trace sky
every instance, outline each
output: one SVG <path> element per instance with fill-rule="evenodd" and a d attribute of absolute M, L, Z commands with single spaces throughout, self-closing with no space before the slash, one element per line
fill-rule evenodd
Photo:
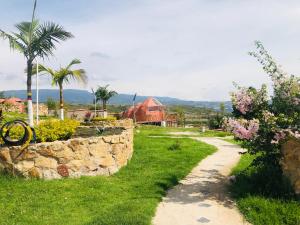
<path fill-rule="evenodd" d="M 86 69 L 90 82 L 85 86 L 74 82 L 64 88 L 76 88 L 89 90 L 100 85 L 110 84 L 111 88 L 121 93 L 155 96 L 167 96 L 190 100 L 224 101 L 230 99 L 229 91 L 234 90 L 233 81 L 242 86 L 250 86 L 259 87 L 264 83 L 271 85 L 268 76 L 264 73 L 256 60 L 247 54 L 255 49 L 254 40 L 260 40 L 285 71 L 294 74 L 300 74 L 300 1 L 281 0 L 100 0 L 38 0 L 37 11 L 37 17 L 41 22 L 52 21 L 61 25 L 67 30 L 73 33 L 75 37 L 58 45 L 53 56 L 41 63 L 54 69 L 66 65 L 74 58 L 78 58 L 83 62 L 78 68 Z M 10 50 L 7 41 L 0 40 L 0 90 L 26 89 L 26 76 L 24 72 L 26 61 L 21 54 Z M 29 21 L 31 17 L 33 0 L 0 0 L 0 29 L 13 32 L 15 24 L 22 21 Z M 52 88 L 50 78 L 46 76 L 40 76 L 40 88 Z"/>

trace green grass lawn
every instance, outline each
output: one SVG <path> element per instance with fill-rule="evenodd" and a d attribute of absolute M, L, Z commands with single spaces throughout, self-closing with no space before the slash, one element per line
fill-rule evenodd
<path fill-rule="evenodd" d="M 249 166 L 255 157 L 245 153 L 242 157 L 238 165 L 234 168 L 232 173 L 237 176 L 237 182 L 232 185 L 230 189 L 233 196 L 236 200 L 239 208 L 249 222 L 250 222 L 254 225 L 300 225 L 300 203 L 292 193 L 291 189 L 287 185 L 278 175 L 271 176 L 263 172 L 252 166 Z"/>
<path fill-rule="evenodd" d="M 69 179 L 48 181 L 36 180 L 26 180 L 18 178 L 13 178 L 2 175 L 0 179 L 0 224 L 6 225 L 15 224 L 28 224 L 32 225 L 39 224 L 70 224 L 74 225 L 79 224 L 89 225 L 93 224 L 110 225 L 134 225 L 151 224 L 151 220 L 154 215 L 156 207 L 168 189 L 176 184 L 181 179 L 186 176 L 199 161 L 215 151 L 215 147 L 189 139 L 184 138 L 179 140 L 182 149 L 172 151 L 167 149 L 177 141 L 168 137 L 160 138 L 149 138 L 149 134 L 157 132 L 156 128 L 139 128 L 139 133 L 135 134 L 134 149 L 135 149 L 133 157 L 129 164 L 112 177 L 85 177 L 78 179 Z"/>
<path fill-rule="evenodd" d="M 177 136 L 184 137 L 225 137 L 231 135 L 230 133 L 222 131 L 210 130 L 206 130 L 205 132 L 201 132 L 200 128 L 185 128 L 167 127 L 157 127 L 154 132 L 149 132 L 149 136 L 162 136 L 166 137 L 175 136 L 169 133 L 174 132 L 192 132 L 195 134 L 181 134 Z M 153 128 L 153 126 L 143 126 L 143 129 L 151 131 Z"/>

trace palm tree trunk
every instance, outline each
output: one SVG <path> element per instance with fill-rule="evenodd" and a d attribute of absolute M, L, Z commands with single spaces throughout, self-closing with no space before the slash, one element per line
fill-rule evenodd
<path fill-rule="evenodd" d="M 106 118 L 107 118 L 106 104 L 106 100 L 103 100 L 103 117 Z"/>
<path fill-rule="evenodd" d="M 102 100 L 102 109 L 104 113 L 105 110 L 105 100 Z"/>
<path fill-rule="evenodd" d="M 60 120 L 64 120 L 64 109 L 63 94 L 63 88 L 62 84 L 59 84 L 59 88 L 60 100 Z"/>
<path fill-rule="evenodd" d="M 31 87 L 32 83 L 32 66 L 33 68 L 32 62 L 33 61 L 29 60 L 27 62 L 27 101 L 28 119 L 29 124 L 32 128 L 34 126 L 33 117 L 33 113 L 32 96 L 32 91 Z"/>

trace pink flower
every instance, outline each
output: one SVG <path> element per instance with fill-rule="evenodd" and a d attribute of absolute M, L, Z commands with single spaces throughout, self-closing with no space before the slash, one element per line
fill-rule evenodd
<path fill-rule="evenodd" d="M 235 107 L 238 110 L 244 115 L 251 110 L 253 102 L 253 100 L 249 93 L 248 93 L 246 89 L 241 89 L 237 92 L 232 94 L 232 100 Z"/>
<path fill-rule="evenodd" d="M 273 144 L 277 144 L 281 141 L 285 139 L 287 136 L 291 136 L 296 138 L 299 139 L 300 139 L 300 135 L 299 131 L 295 131 L 290 129 L 284 129 L 276 133 L 272 141 L 270 142 Z"/>
<path fill-rule="evenodd" d="M 228 121 L 228 126 L 233 133 L 235 137 L 239 138 L 240 139 L 244 139 L 249 140 L 253 139 L 256 135 L 259 129 L 259 121 L 255 119 L 253 120 L 245 121 L 247 120 L 240 120 L 240 121 L 229 118 Z"/>
<path fill-rule="evenodd" d="M 281 132 L 276 133 L 274 137 L 271 142 L 273 144 L 277 144 L 286 137 L 286 135 L 283 131 L 279 131 Z"/>

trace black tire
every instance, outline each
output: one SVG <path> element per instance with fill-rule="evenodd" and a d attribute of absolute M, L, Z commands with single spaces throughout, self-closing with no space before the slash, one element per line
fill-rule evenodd
<path fill-rule="evenodd" d="M 30 136 L 29 130 L 28 129 L 29 125 L 25 121 L 19 120 L 15 120 L 6 123 L 1 127 L 0 132 L 0 136 L 5 144 L 9 146 L 20 146 L 26 143 L 28 140 Z M 24 130 L 24 135 L 19 139 L 18 140 L 14 140 L 10 139 L 10 135 L 9 133 L 11 128 L 15 126 L 16 125 L 20 125 Z M 36 139 L 36 135 L 35 132 L 33 128 L 31 128 L 31 129 L 33 133 L 33 141 L 37 140 Z M 5 131 L 4 133 L 4 129 L 7 129 L 6 133 Z"/>

